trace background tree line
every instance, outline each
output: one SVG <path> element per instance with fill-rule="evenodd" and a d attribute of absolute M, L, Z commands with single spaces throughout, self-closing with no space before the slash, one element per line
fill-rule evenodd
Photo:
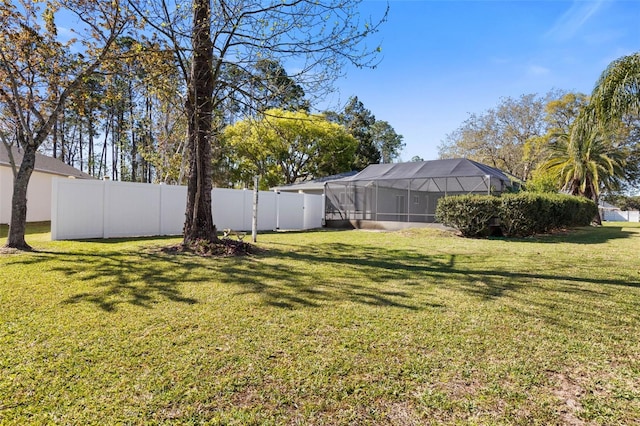
<path fill-rule="evenodd" d="M 115 40 L 113 54 L 118 60 L 103 64 L 75 90 L 63 104 L 50 133 L 41 146 L 41 151 L 97 178 L 107 177 L 113 180 L 152 183 L 185 184 L 189 165 L 187 159 L 187 114 L 184 107 L 186 87 L 174 60 L 171 47 L 156 37 L 138 36 L 124 36 Z M 278 142 L 261 138 L 240 142 L 237 131 L 234 138 L 222 138 L 215 148 L 212 157 L 212 177 L 215 187 L 243 187 L 252 184 L 255 173 L 266 175 L 262 185 L 266 187 L 353 170 L 361 170 L 370 164 L 397 161 L 404 146 L 402 139 L 388 122 L 379 120 L 355 97 L 350 98 L 342 111 L 327 111 L 321 114 L 311 114 L 312 105 L 302 86 L 294 81 L 278 61 L 263 58 L 255 63 L 250 73 L 236 67 L 224 67 L 225 78 L 242 88 L 244 97 L 251 91 L 251 105 L 236 94 L 228 94 L 215 116 L 215 125 L 224 133 L 226 128 L 250 127 L 256 136 L 267 122 L 273 131 L 275 126 L 290 128 L 272 133 Z M 304 133 L 303 128 L 294 126 L 304 122 L 317 124 L 314 152 L 285 135 L 297 131 Z M 352 137 L 354 148 L 345 150 L 340 145 L 344 135 L 336 133 L 336 126 Z M 291 165 L 306 155 L 304 172 L 296 172 Z M 258 156 L 274 160 L 274 167 L 259 166 Z M 9 127 L 5 132 L 9 141 L 14 133 Z M 335 161 L 330 166 L 326 159 L 335 154 Z M 252 143 L 252 154 L 246 147 Z"/>
<path fill-rule="evenodd" d="M 448 135 L 439 147 L 440 158 L 465 157 L 491 165 L 507 172 L 522 182 L 527 190 L 541 192 L 554 192 L 561 191 L 590 198 L 597 203 L 602 194 L 610 200 L 620 203 L 627 199 L 623 194 L 637 191 L 640 185 L 640 52 L 616 60 L 604 70 L 591 95 L 554 90 L 544 95 L 528 94 L 515 98 L 503 98 L 497 106 L 481 113 L 473 113 L 455 130 Z M 625 205 L 634 205 L 632 200 Z"/>

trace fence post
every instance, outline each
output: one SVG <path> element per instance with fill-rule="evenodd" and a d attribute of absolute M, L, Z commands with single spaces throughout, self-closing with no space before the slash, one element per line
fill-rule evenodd
<path fill-rule="evenodd" d="M 253 205 L 252 228 L 252 242 L 256 243 L 257 239 L 258 215 L 258 208 L 259 186 L 259 176 L 256 175 L 254 179 L 254 184 Z"/>

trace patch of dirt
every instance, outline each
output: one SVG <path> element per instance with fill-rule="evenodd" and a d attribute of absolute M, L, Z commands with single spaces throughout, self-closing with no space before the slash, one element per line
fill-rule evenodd
<path fill-rule="evenodd" d="M 389 424 L 400 426 L 416 426 L 424 424 L 424 420 L 420 418 L 418 414 L 411 406 L 408 402 L 395 402 L 383 407 L 387 413 L 386 417 L 389 421 Z"/>
<path fill-rule="evenodd" d="M 1 247 L 0 245 L 0 255 L 11 254 L 15 254 L 20 252 L 20 251 L 14 248 L 5 247 Z"/>
<path fill-rule="evenodd" d="M 585 393 L 581 386 L 562 373 L 556 373 L 554 379 L 555 377 L 556 386 L 553 390 L 553 394 L 561 401 L 562 405 L 558 412 L 563 424 L 573 426 L 581 426 L 586 424 L 584 421 L 577 417 L 577 413 L 582 409 L 579 399 Z"/>

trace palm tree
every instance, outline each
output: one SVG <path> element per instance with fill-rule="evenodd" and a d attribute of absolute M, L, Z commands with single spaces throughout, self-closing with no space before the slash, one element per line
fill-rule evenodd
<path fill-rule="evenodd" d="M 607 124 L 614 120 L 619 120 L 624 116 L 628 114 L 640 114 L 640 52 L 635 53 L 615 60 L 607 67 L 598 80 L 592 93 L 590 102 L 594 109 L 596 119 L 601 122 Z"/>
<path fill-rule="evenodd" d="M 598 202 L 600 191 L 604 189 L 618 189 L 621 179 L 625 177 L 625 151 L 614 141 L 625 117 L 640 115 L 640 51 L 613 61 L 600 76 L 591 95 L 589 104 L 582 108 L 571 129 L 570 134 L 558 135 L 551 145 L 551 154 L 544 167 L 558 177 L 563 189 L 575 195 L 581 195 Z M 597 224 L 601 221 L 598 213 L 595 219 Z"/>
<path fill-rule="evenodd" d="M 573 195 L 579 195 L 593 200 L 598 205 L 599 196 L 602 189 L 615 189 L 619 184 L 619 179 L 624 176 L 624 159 L 621 151 L 615 148 L 611 142 L 606 140 L 604 134 L 593 128 L 582 137 L 578 133 L 564 134 L 557 135 L 551 146 L 551 155 L 543 167 L 557 177 L 563 190 Z M 599 212 L 593 220 L 598 224 L 602 224 Z"/>

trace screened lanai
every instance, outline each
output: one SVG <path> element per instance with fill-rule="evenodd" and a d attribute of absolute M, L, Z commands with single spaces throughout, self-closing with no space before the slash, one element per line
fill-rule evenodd
<path fill-rule="evenodd" d="M 450 195 L 477 193 L 478 194 L 500 194 L 511 185 L 510 179 L 498 169 L 468 159 L 447 159 L 430 161 L 371 165 L 356 175 L 327 183 L 325 187 L 325 220 L 330 221 L 382 221 L 435 223 L 435 212 L 438 199 Z"/>

